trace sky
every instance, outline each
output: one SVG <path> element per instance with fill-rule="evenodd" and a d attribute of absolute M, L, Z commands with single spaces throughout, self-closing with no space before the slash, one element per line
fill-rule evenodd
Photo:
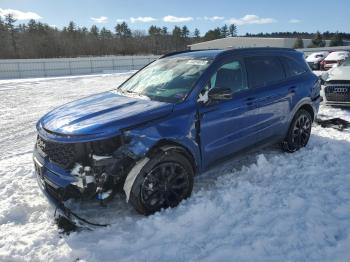
<path fill-rule="evenodd" d="M 350 32 L 350 22 L 348 18 L 350 10 L 350 0 L 339 0 L 331 2 L 329 0 L 307 1 L 295 0 L 291 1 L 275 0 L 246 0 L 242 1 L 228 0 L 150 0 L 147 1 L 135 0 L 61 0 L 57 1 L 43 0 L 0 0 L 0 17 L 10 12 L 22 23 L 32 18 L 56 27 L 61 28 L 69 23 L 69 21 L 73 21 L 79 26 L 85 26 L 89 28 L 94 24 L 100 27 L 104 26 L 112 31 L 116 24 L 125 21 L 134 30 L 147 30 L 150 25 L 165 26 L 171 30 L 175 25 L 182 26 L 186 24 L 192 32 L 197 27 L 203 35 L 207 30 L 226 24 L 236 23 L 238 30 L 238 34 L 283 31 L 302 31 L 306 32 L 331 31 Z"/>

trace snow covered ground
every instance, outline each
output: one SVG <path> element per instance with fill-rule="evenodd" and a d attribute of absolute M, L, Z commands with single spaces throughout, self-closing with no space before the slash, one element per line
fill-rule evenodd
<path fill-rule="evenodd" d="M 309 145 L 295 154 L 282 153 L 278 148 L 272 147 L 232 159 L 196 178 L 193 196 L 182 203 L 178 208 L 165 210 L 149 217 L 140 216 L 118 196 L 107 208 L 92 204 L 81 214 L 93 221 L 112 223 L 110 227 L 72 233 L 68 235 L 61 234 L 53 220 L 53 210 L 38 189 L 33 171 L 31 154 L 35 139 L 35 123 L 41 115 L 57 106 L 69 101 L 113 88 L 124 79 L 126 75 L 111 74 L 95 76 L 68 78 L 0 81 L 0 252 L 0 261 L 189 261 L 350 261 L 350 130 L 341 131 L 314 126 Z M 320 113 L 327 117 L 341 117 L 350 121 L 349 111 L 321 106 Z"/>

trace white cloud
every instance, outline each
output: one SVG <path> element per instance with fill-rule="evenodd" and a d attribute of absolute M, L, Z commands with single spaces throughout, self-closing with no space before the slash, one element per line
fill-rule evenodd
<path fill-rule="evenodd" d="M 302 21 L 298 19 L 291 19 L 290 18 L 289 23 L 299 23 Z"/>
<path fill-rule="evenodd" d="M 108 17 L 102 16 L 97 18 L 93 17 L 89 18 L 95 22 L 100 24 L 101 23 L 106 23 L 108 21 Z"/>
<path fill-rule="evenodd" d="M 116 19 L 117 24 L 118 23 L 121 23 L 127 21 L 127 19 Z"/>
<path fill-rule="evenodd" d="M 182 22 L 188 22 L 193 20 L 193 17 L 178 17 L 169 15 L 164 17 L 163 16 L 163 21 L 166 22 L 176 23 L 177 22 L 181 23 Z"/>
<path fill-rule="evenodd" d="M 277 22 L 278 21 L 272 18 L 260 18 L 260 17 L 256 15 L 252 15 L 248 14 L 243 17 L 239 18 L 230 18 L 230 19 L 226 21 L 231 24 L 241 25 L 252 24 L 268 24 Z"/>
<path fill-rule="evenodd" d="M 158 19 L 151 17 L 141 17 L 133 18 L 135 17 L 130 17 L 130 19 L 131 23 L 135 23 L 140 22 L 145 23 L 155 21 Z"/>
<path fill-rule="evenodd" d="M 224 17 L 220 16 L 216 16 L 208 17 L 206 16 L 202 19 L 207 20 L 212 21 L 212 22 L 220 20 L 224 20 Z"/>
<path fill-rule="evenodd" d="M 6 15 L 11 14 L 12 14 L 15 19 L 20 20 L 41 19 L 42 17 L 36 13 L 32 12 L 24 12 L 19 10 L 9 9 L 1 9 L 0 7 L 0 16 L 3 17 Z"/>

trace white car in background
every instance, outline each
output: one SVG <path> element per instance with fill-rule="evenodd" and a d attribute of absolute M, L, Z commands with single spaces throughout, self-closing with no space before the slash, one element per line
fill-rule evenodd
<path fill-rule="evenodd" d="M 350 106 L 350 58 L 348 58 L 340 65 L 335 67 L 324 73 L 321 77 L 324 81 L 324 85 L 322 87 L 321 91 L 321 95 L 323 98 L 324 103 L 329 105 Z"/>
<path fill-rule="evenodd" d="M 320 65 L 321 61 L 323 61 L 329 54 L 329 52 L 325 51 L 321 51 L 323 52 L 316 52 L 309 55 L 306 59 L 306 61 L 309 65 L 312 70 L 320 70 Z"/>
<path fill-rule="evenodd" d="M 347 51 L 333 51 L 335 52 L 331 52 L 321 63 L 321 69 L 326 70 L 330 69 L 331 68 L 335 65 L 339 65 L 341 63 L 347 58 L 350 56 L 350 53 Z"/>

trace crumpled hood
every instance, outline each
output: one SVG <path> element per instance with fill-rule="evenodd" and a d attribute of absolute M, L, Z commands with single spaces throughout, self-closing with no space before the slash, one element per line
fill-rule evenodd
<path fill-rule="evenodd" d="M 334 80 L 350 80 L 350 66 L 340 66 L 329 70 L 327 73 L 327 81 Z"/>
<path fill-rule="evenodd" d="M 119 133 L 120 129 L 136 125 L 155 119 L 162 117 L 172 112 L 173 105 L 168 103 L 154 101 L 138 98 L 123 96 L 118 94 L 114 91 L 107 92 L 87 97 L 64 105 L 55 109 L 44 116 L 39 121 L 37 127 L 39 129 L 43 128 L 50 133 L 75 136 L 89 136 L 93 135 L 102 136 L 106 136 Z"/>

